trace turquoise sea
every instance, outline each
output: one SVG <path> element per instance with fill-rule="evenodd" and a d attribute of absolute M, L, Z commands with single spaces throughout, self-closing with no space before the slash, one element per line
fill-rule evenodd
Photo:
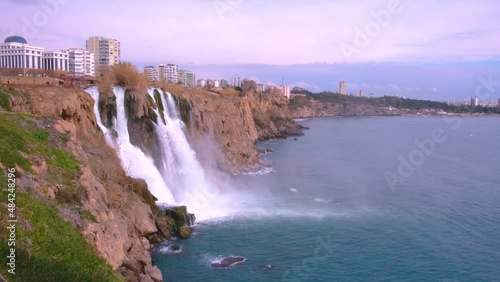
<path fill-rule="evenodd" d="M 299 121 L 302 125 L 310 127 L 305 136 L 265 142 L 258 144 L 260 148 L 270 148 L 275 152 L 263 155 L 273 168 L 259 174 L 238 176 L 231 180 L 232 188 L 248 191 L 249 202 L 240 211 L 229 216 L 199 223 L 195 226 L 193 236 L 187 240 L 170 242 L 181 247 L 181 252 L 169 252 L 164 244 L 153 252 L 154 263 L 161 269 L 166 281 L 436 281 L 451 282 L 474 281 L 500 281 L 500 117 L 469 117 L 446 119 L 442 117 L 351 117 L 345 118 L 324 118 Z M 216 268 L 210 264 L 230 255 L 246 257 L 246 261 L 225 269 Z"/>

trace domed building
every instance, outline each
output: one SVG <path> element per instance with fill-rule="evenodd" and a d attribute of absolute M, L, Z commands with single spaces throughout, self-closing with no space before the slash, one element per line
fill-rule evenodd
<path fill-rule="evenodd" d="M 28 44 L 26 40 L 22 37 L 15 35 L 14 36 L 10 36 L 5 39 L 4 43 L 13 43 Z"/>
<path fill-rule="evenodd" d="M 30 45 L 27 42 L 23 37 L 15 35 L 7 37 L 4 41 L 4 43 L 0 44 L 0 68 L 28 69 L 43 69 L 42 56 L 43 56 L 44 48 Z"/>

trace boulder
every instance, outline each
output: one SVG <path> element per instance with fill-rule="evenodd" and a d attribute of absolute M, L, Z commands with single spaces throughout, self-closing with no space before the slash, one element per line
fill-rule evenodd
<path fill-rule="evenodd" d="M 161 234 L 159 235 L 165 239 L 169 239 L 176 233 L 177 229 L 176 223 L 175 222 L 172 218 L 164 216 L 160 216 L 155 219 L 155 222 L 157 227 Z"/>
<path fill-rule="evenodd" d="M 191 228 L 187 226 L 183 226 L 179 228 L 179 235 L 178 233 L 179 238 L 184 239 L 190 238 L 189 237 L 191 233 Z"/>

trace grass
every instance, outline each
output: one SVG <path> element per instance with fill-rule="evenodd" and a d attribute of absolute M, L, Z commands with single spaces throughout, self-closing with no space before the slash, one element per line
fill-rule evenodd
<path fill-rule="evenodd" d="M 25 127 L 18 126 L 15 121 L 19 121 L 23 119 L 21 115 L 5 114 L 0 114 L 0 162 L 7 167 L 14 167 L 17 165 L 26 171 L 31 171 L 31 163 L 22 155 L 28 151 L 27 143 L 29 139 L 34 138 L 27 131 Z"/>
<path fill-rule="evenodd" d="M 35 199 L 26 193 L 18 191 L 16 201 L 18 208 L 17 219 L 18 217 L 16 247 L 16 276 L 8 273 L 6 264 L 1 264 L 0 269 L 1 274 L 9 281 L 13 282 L 36 281 L 40 282 L 48 281 L 125 281 L 122 277 L 114 273 L 111 268 L 93 249 L 85 240 L 82 234 L 71 225 L 60 217 L 55 209 Z M 0 256 L 4 258 L 9 254 L 6 238 L 6 227 L 2 226 L 0 233 Z M 5 225 L 6 219 L 2 218 L 1 225 Z M 25 224 L 18 223 L 21 217 Z M 6 191 L 2 193 L 4 199 Z"/>
<path fill-rule="evenodd" d="M 28 115 L 8 113 L 0 113 L 0 163 L 5 167 L 13 167 L 17 165 L 27 172 L 32 172 L 30 159 L 34 157 L 40 158 L 47 164 L 47 168 L 45 181 L 48 186 L 62 185 L 55 201 L 42 197 L 34 189 L 26 187 L 17 187 L 15 200 L 17 221 L 16 228 L 16 276 L 7 272 L 8 268 L 4 262 L 0 266 L 0 274 L 10 282 L 25 281 L 124 281 L 124 278 L 113 272 L 111 268 L 95 251 L 86 241 L 82 234 L 68 222 L 64 221 L 58 214 L 58 207 L 62 205 L 80 204 L 80 189 L 73 182 L 79 172 L 79 163 L 72 153 L 58 147 L 61 142 L 59 135 L 39 127 L 51 123 L 51 119 L 43 117 L 33 117 Z M 6 245 L 8 236 L 6 212 L 0 212 L 0 256 L 5 258 L 9 253 L 10 246 Z M 96 218 L 88 211 L 75 207 L 81 218 L 96 223 Z M 7 191 L 3 189 L 0 193 L 1 197 L 0 206 L 1 211 L 7 211 Z M 0 173 L 0 187 L 4 188 L 7 181 L 3 169 Z"/>
<path fill-rule="evenodd" d="M 4 166 L 13 167 L 17 165 L 27 172 L 32 172 L 31 163 L 24 155 L 29 154 L 39 153 L 47 159 L 47 163 L 55 167 L 53 172 L 56 173 L 55 177 L 60 178 L 61 175 L 66 178 L 71 178 L 71 176 L 79 170 L 79 164 L 72 154 L 54 147 L 52 142 L 50 142 L 50 132 L 43 129 L 38 129 L 34 123 L 27 115 L 17 114 L 0 114 L 0 161 Z"/>
<path fill-rule="evenodd" d="M 9 94 L 4 91 L 0 91 L 0 107 L 5 110 L 7 111 L 11 111 L 10 101 L 9 96 Z"/>

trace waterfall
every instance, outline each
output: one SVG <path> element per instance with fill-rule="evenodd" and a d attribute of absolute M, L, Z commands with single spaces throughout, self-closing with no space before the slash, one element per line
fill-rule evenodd
<path fill-rule="evenodd" d="M 104 125 L 101 120 L 98 106 L 99 94 L 97 87 L 92 87 L 85 90 L 95 100 L 94 113 L 99 127 L 102 131 L 108 144 L 116 150 L 121 161 L 122 166 L 131 177 L 138 178 L 145 180 L 151 193 L 158 198 L 157 204 L 178 205 L 186 205 L 190 211 L 196 214 L 197 219 L 204 220 L 223 217 L 241 209 L 242 200 L 246 201 L 247 197 L 234 192 L 225 191 L 223 195 L 220 187 L 226 187 L 222 176 L 217 173 L 208 178 L 205 171 L 197 158 L 195 151 L 191 148 L 186 135 L 186 127 L 182 119 L 174 97 L 169 93 L 157 88 L 149 88 L 147 94 L 156 104 L 156 108 L 152 109 L 157 116 L 157 122 L 153 124 L 158 142 L 160 155 L 155 157 L 156 161 L 150 156 L 146 155 L 141 149 L 131 144 L 125 108 L 125 89 L 121 87 L 114 87 L 113 91 L 116 97 L 117 116 L 113 119 L 113 125 L 109 128 Z M 216 185 L 211 181 L 215 176 L 218 180 Z"/>
<path fill-rule="evenodd" d="M 103 132 L 107 143 L 116 150 L 121 161 L 122 166 L 130 177 L 144 179 L 148 186 L 149 191 L 158 199 L 158 203 L 173 204 L 175 203 L 174 197 L 168 188 L 160 172 L 155 165 L 153 159 L 145 154 L 141 149 L 131 144 L 129 135 L 127 118 L 125 112 L 125 107 L 124 103 L 125 97 L 125 89 L 122 87 L 114 87 L 113 91 L 116 97 L 117 116 L 113 122 L 113 126 L 110 130 L 103 124 L 100 116 L 98 104 L 99 102 L 99 93 L 97 87 L 92 87 L 85 90 L 94 100 L 94 113 L 99 127 Z"/>
<path fill-rule="evenodd" d="M 188 142 L 185 131 L 185 126 L 182 120 L 173 96 L 169 92 L 164 93 L 161 89 L 155 88 L 148 89 L 149 96 L 156 101 L 156 105 L 163 105 L 164 110 L 162 113 L 159 106 L 154 111 L 158 117 L 158 121 L 155 127 L 162 153 L 163 173 L 169 186 L 173 187 L 173 193 L 175 198 L 179 204 L 186 205 L 197 210 L 203 209 L 206 214 L 206 206 L 200 206 L 199 197 L 206 197 L 210 195 L 210 189 L 214 189 L 213 185 L 207 180 L 204 170 L 197 159 L 196 154 Z M 156 100 L 159 96 L 159 101 Z"/>

